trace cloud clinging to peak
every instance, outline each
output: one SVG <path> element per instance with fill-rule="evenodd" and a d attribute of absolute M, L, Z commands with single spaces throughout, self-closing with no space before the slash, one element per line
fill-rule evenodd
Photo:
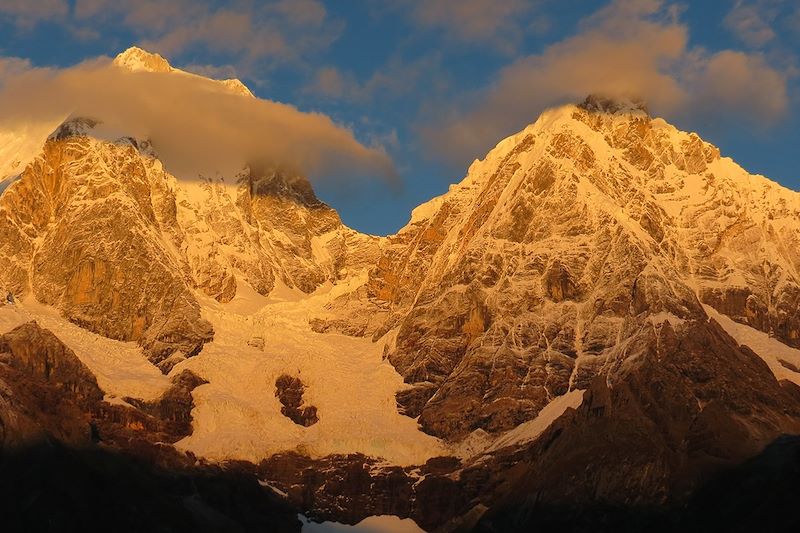
<path fill-rule="evenodd" d="M 13 131 L 23 125 L 38 124 L 56 125 L 68 116 L 81 116 L 101 120 L 105 129 L 141 139 L 150 139 L 167 169 L 176 175 L 193 178 L 199 174 L 230 173 L 254 163 L 287 167 L 317 178 L 355 176 L 371 176 L 394 177 L 394 165 L 381 148 L 368 147 L 357 141 L 350 130 L 336 124 L 327 115 L 303 112 L 291 105 L 233 94 L 216 82 L 195 76 L 173 73 L 133 72 L 111 64 L 106 58 L 89 61 L 67 69 L 26 69 L 0 80 L 0 129 Z"/>
<path fill-rule="evenodd" d="M 732 117 L 760 124 L 775 122 L 784 114 L 788 106 L 787 74 L 773 67 L 758 53 L 723 51 L 712 53 L 689 46 L 689 29 L 679 18 L 679 9 L 661 0 L 617 0 L 580 22 L 578 33 L 546 48 L 542 53 L 519 58 L 501 70 L 493 83 L 483 90 L 470 95 L 458 104 L 449 106 L 434 120 L 422 125 L 423 133 L 432 149 L 460 164 L 483 154 L 500 139 L 517 131 L 534 120 L 545 107 L 577 101 L 592 93 L 644 99 L 653 113 L 675 120 L 700 116 L 709 118 Z"/>

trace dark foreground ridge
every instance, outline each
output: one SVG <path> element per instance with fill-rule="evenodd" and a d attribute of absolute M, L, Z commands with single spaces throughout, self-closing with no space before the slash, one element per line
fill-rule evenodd
<path fill-rule="evenodd" d="M 200 531 L 229 532 L 259 531 L 264 532 L 298 532 L 302 526 L 292 507 L 259 485 L 256 477 L 245 471 L 208 465 L 196 466 L 187 463 L 182 456 L 168 449 L 151 449 L 153 457 L 137 456 L 94 446 L 83 449 L 69 448 L 58 442 L 48 441 L 11 452 L 3 452 L 0 459 L 0 511 L 3 517 L 2 530 L 8 532 L 118 531 L 123 532 L 196 532 Z"/>
<path fill-rule="evenodd" d="M 99 528 L 123 532 L 296 532 L 301 530 L 296 508 L 259 484 L 250 465 L 197 466 L 184 463 L 176 453 L 162 448 L 149 458 L 92 447 L 76 449 L 51 440 L 0 455 L 0 508 L 3 518 L 3 532 L 36 532 L 95 531 Z M 473 531 L 487 533 L 526 531 L 623 532 L 787 532 L 800 530 L 800 515 L 793 511 L 800 493 L 800 436 L 785 436 L 772 443 L 758 456 L 713 478 L 696 492 L 686 506 L 668 509 L 651 506 L 551 505 L 537 503 L 532 495 L 527 503 L 490 509 L 480 520 L 465 517 L 430 531 Z M 343 480 L 350 481 L 349 490 L 369 488 L 354 483 L 353 477 L 341 473 L 359 469 L 342 464 L 334 477 L 342 496 L 348 496 L 347 486 L 337 484 Z M 430 503 L 446 503 L 445 493 Z M 399 492 L 396 512 L 404 506 Z M 359 496 L 371 500 L 368 492 Z"/>
<path fill-rule="evenodd" d="M 723 335 L 712 325 L 702 349 L 663 330 L 659 349 L 676 351 L 610 390 L 602 379 L 595 380 L 579 409 L 569 411 L 530 445 L 501 449 L 478 464 L 442 457 L 417 467 L 386 466 L 359 454 L 312 459 L 298 454 L 279 454 L 257 465 L 235 461 L 212 465 L 168 445 L 190 430 L 191 390 L 202 381 L 190 374 L 181 374 L 159 403 L 127 406 L 105 406 L 93 375 L 55 335 L 30 322 L 0 337 L 0 510 L 4 531 L 89 531 L 101 528 L 117 531 L 300 531 L 299 511 L 315 519 L 354 524 L 371 515 L 391 514 L 412 518 L 427 531 L 665 531 L 796 531 L 800 526 L 800 515 L 791 511 L 800 494 L 800 436 L 780 436 L 759 453 L 740 439 L 725 409 L 714 410 L 686 436 L 672 435 L 685 425 L 673 414 L 684 411 L 686 385 L 704 386 L 709 399 L 722 390 L 704 374 L 692 375 L 693 362 L 700 351 L 713 360 L 713 335 Z M 718 364 L 743 356 L 750 364 L 748 380 L 756 386 L 769 372 L 758 359 L 728 345 Z M 659 434 L 647 421 L 672 417 L 669 433 Z M 786 384 L 773 392 L 775 402 L 796 389 Z M 685 486 L 684 496 L 668 493 Z M 724 379 L 724 369 L 710 374 Z M 756 407 L 742 403 L 743 412 Z"/>
<path fill-rule="evenodd" d="M 654 506 L 629 506 L 590 505 L 580 506 L 539 504 L 533 497 L 526 503 L 499 507 L 488 512 L 475 528 L 475 532 L 490 533 L 513 531 L 634 532 L 702 532 L 707 533 L 756 532 L 790 532 L 800 530 L 800 514 L 794 511 L 800 494 L 800 436 L 783 436 L 768 446 L 762 453 L 740 465 L 726 470 L 715 476 L 696 491 L 685 506 L 673 508 L 662 508 Z"/>

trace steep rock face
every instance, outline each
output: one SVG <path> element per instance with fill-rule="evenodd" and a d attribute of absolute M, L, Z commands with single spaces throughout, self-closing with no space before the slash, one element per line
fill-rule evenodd
<path fill-rule="evenodd" d="M 31 322 L 20 326 L 0 336 L 0 454 L 26 447 L 31 444 L 52 438 L 70 445 L 84 445 L 91 442 L 90 410 L 104 397 L 94 377 L 70 349 L 48 331 Z"/>
<path fill-rule="evenodd" d="M 349 277 L 326 317 L 313 317 L 312 329 L 379 337 L 391 331 L 386 356 L 412 386 L 396 395 L 401 409 L 431 433 L 452 441 L 515 429 L 563 395 L 588 390 L 578 411 L 567 410 L 547 431 L 525 443 L 466 455 L 465 464 L 451 458 L 418 467 L 392 467 L 358 455 L 314 459 L 277 455 L 259 468 L 294 503 L 319 517 L 357 521 L 368 513 L 410 515 L 426 527 L 472 527 L 488 511 L 479 527 L 509 529 L 530 514 L 530 501 L 538 499 L 537 513 L 573 504 L 585 509 L 597 503 L 623 509 L 681 500 L 708 472 L 741 461 L 784 432 L 799 432 L 798 387 L 775 379 L 761 360 L 710 323 L 700 302 L 791 344 L 798 339 L 798 196 L 758 176 L 750 176 L 697 137 L 650 118 L 640 106 L 592 98 L 583 105 L 550 111 L 521 133 L 502 142 L 447 194 L 416 209 L 408 226 L 387 240 L 362 235 L 343 226 L 337 214 L 316 197 L 306 179 L 279 169 L 251 166 L 235 176 L 174 177 L 162 164 L 149 141 L 107 137 L 95 120 L 66 121 L 47 141 L 40 156 L 0 190 L 0 286 L 18 296 L 33 295 L 79 325 L 114 338 L 138 341 L 164 372 L 200 350 L 214 333 L 201 315 L 201 294 L 227 303 L 245 284 L 264 295 L 283 285 L 306 292 Z M 51 436 L 62 442 L 143 448 L 146 457 L 185 466 L 164 443 L 177 441 L 191 432 L 192 391 L 204 381 L 187 370 L 174 377 L 172 388 L 158 401 L 101 402 L 88 377 L 59 359 L 63 353 L 49 336 L 30 328 L 0 338 L 0 350 L 18 354 L 0 367 L 2 435 Z M 304 427 L 317 421 L 315 408 L 303 405 L 303 383 L 287 374 L 274 383 L 285 414 Z M 375 264 L 365 285 L 352 292 L 353 273 Z M 91 414 L 74 398 L 86 385 Z M 247 343 L 269 352 L 263 337 L 254 334 Z"/>
<path fill-rule="evenodd" d="M 668 322 L 647 324 L 608 362 L 613 371 L 591 378 L 578 409 L 569 408 L 534 439 L 510 442 L 462 460 L 451 457 L 430 459 L 425 465 L 404 468 L 380 465 L 365 456 L 332 456 L 315 461 L 293 454 L 279 454 L 259 464 L 259 475 L 313 517 L 355 523 L 370 514 L 394 514 L 412 517 L 421 527 L 434 531 L 509 531 L 560 528 L 566 530 L 633 531 L 650 530 L 660 531 L 695 530 L 696 525 L 725 518 L 696 497 L 697 491 L 716 481 L 720 473 L 745 461 L 785 434 L 800 432 L 800 388 L 788 381 L 778 381 L 764 362 L 747 348 L 738 345 L 718 324 L 701 317 L 673 326 Z M 768 498 L 753 492 L 740 496 L 758 506 L 768 504 Z"/>
<path fill-rule="evenodd" d="M 603 525 L 599 530 L 620 531 L 656 528 L 665 531 L 693 529 L 697 516 L 684 516 L 683 505 L 694 493 L 721 472 L 755 455 L 785 433 L 800 431 L 800 406 L 795 383 L 777 381 L 764 363 L 746 348 L 737 346 L 714 322 L 697 321 L 677 331 L 667 324 L 642 336 L 630 350 L 636 358 L 608 384 L 604 376 L 593 379 L 580 407 L 559 420 L 525 451 L 506 449 L 494 456 L 496 461 L 510 461 L 514 463 L 492 496 L 482 500 L 488 510 L 482 519 L 481 531 Z M 744 497 L 763 502 L 762 495 L 751 493 Z M 636 523 L 645 517 L 653 523 Z"/>
<path fill-rule="evenodd" d="M 257 478 L 248 470 L 205 464 L 162 443 L 171 429 L 185 430 L 186 422 L 180 415 L 193 387 L 200 384 L 196 377 L 185 373 L 176 376 L 174 387 L 153 408 L 167 434 L 146 427 L 141 421 L 151 419 L 131 406 L 107 405 L 93 375 L 59 339 L 35 323 L 28 323 L 0 336 L 0 511 L 4 515 L 3 531 L 32 531 L 92 529 L 101 524 L 113 524 L 116 531 L 200 531 L 300 531 L 297 511 L 258 484 Z"/>
<path fill-rule="evenodd" d="M 387 465 L 361 454 L 335 455 L 314 461 L 293 452 L 274 456 L 258 465 L 258 475 L 286 495 L 287 500 L 316 520 L 330 520 L 354 525 L 369 516 L 387 514 L 413 518 L 417 524 L 429 531 L 436 530 L 455 514 L 461 511 L 468 492 L 463 487 L 448 477 L 458 471 L 460 461 L 451 457 L 432 458 L 425 464 L 411 468 Z"/>
<path fill-rule="evenodd" d="M 191 411 L 194 406 L 192 390 L 206 382 L 187 369 L 171 377 L 172 385 L 159 399 L 147 402 L 131 398 L 111 403 L 104 402 L 104 394 L 92 373 L 67 346 L 50 331 L 41 327 L 35 322 L 28 322 L 0 336 L 0 435 L 0 447 L 31 445 L 43 438 L 50 438 L 68 445 L 87 445 L 93 440 L 114 441 L 122 436 L 126 439 L 133 435 L 151 442 L 174 442 L 191 433 Z"/>
<path fill-rule="evenodd" d="M 150 442 L 176 442 L 192 433 L 192 410 L 195 405 L 192 393 L 199 386 L 208 382 L 188 370 L 184 370 L 171 378 L 172 384 L 159 399 L 151 401 L 144 401 L 133 398 L 125 398 L 123 403 L 103 403 L 96 406 L 95 411 L 98 438 L 102 440 L 113 440 L 120 435 L 133 434 Z"/>
<path fill-rule="evenodd" d="M 44 151 L 0 198 L 0 261 L 4 266 L 0 281 L 16 296 L 32 293 L 39 301 L 58 307 L 70 321 L 114 339 L 140 341 L 154 362 L 167 371 L 183 357 L 196 354 L 214 334 L 210 324 L 201 318 L 194 288 L 220 301 L 229 301 L 237 292 L 237 279 L 250 284 L 257 292 L 267 295 L 279 282 L 309 293 L 323 283 L 364 267 L 378 254 L 379 239 L 363 235 L 343 226 L 336 212 L 317 199 L 305 178 L 268 170 L 259 175 L 247 169 L 230 186 L 221 178 L 183 183 L 165 171 L 149 143 L 124 138 L 111 142 L 95 138 L 96 121 L 78 119 L 65 123 L 45 144 Z"/>
<path fill-rule="evenodd" d="M 700 317 L 673 327 L 669 322 L 648 324 L 611 362 L 614 372 L 591 379 L 579 407 L 568 409 L 536 438 L 508 443 L 463 460 L 451 457 L 430 459 L 425 465 L 404 468 L 382 465 L 362 455 L 332 456 L 316 461 L 293 454 L 279 454 L 259 464 L 259 475 L 312 517 L 354 523 L 371 514 L 394 514 L 411 517 L 421 526 L 430 531 L 506 531 L 546 529 L 601 531 L 668 531 L 697 530 L 699 525 L 725 519 L 726 513 L 706 504 L 697 491 L 719 482 L 720 473 L 755 455 L 786 432 L 800 432 L 800 388 L 788 381 L 778 381 L 759 357 L 730 338 L 716 323 Z M 738 493 L 756 508 L 770 504 L 770 497 L 754 492 Z"/>
<path fill-rule="evenodd" d="M 749 174 L 729 159 L 719 157 L 719 150 L 693 134 L 680 133 L 662 120 L 642 116 L 635 120 L 618 124 L 606 113 L 578 113 L 573 116 L 598 132 L 603 132 L 610 147 L 618 152 L 633 167 L 632 174 L 639 174 L 638 185 L 651 195 L 668 216 L 664 219 L 639 219 L 641 227 L 656 237 L 665 232 L 675 231 L 675 241 L 681 245 L 687 257 L 675 257 L 682 274 L 690 280 L 701 300 L 737 320 L 774 335 L 790 345 L 798 346 L 798 310 L 800 255 L 798 251 L 800 200 L 797 194 L 761 176 Z"/>
<path fill-rule="evenodd" d="M 89 407 L 102 399 L 103 395 L 94 376 L 72 351 L 63 344 L 57 337 L 47 330 L 40 328 L 34 321 L 22 325 L 0 336 L 0 353 L 5 354 L 7 358 L 6 364 L 21 372 L 59 387 L 74 395 L 79 404 Z"/>
<path fill-rule="evenodd" d="M 60 308 L 66 317 L 84 327 L 112 338 L 142 341 L 155 363 L 160 362 L 177 350 L 187 354 L 196 353 L 213 334 L 211 326 L 200 318 L 200 309 L 183 276 L 179 265 L 166 248 L 160 231 L 168 222 L 162 202 L 168 201 L 168 192 L 156 179 L 159 170 L 143 157 L 136 142 L 104 143 L 85 136 L 85 130 L 96 125 L 88 121 L 73 121 L 59 129 L 45 145 L 43 154 L 26 169 L 21 178 L 0 197 L 0 232 L 9 235 L 4 245 L 2 262 L 6 265 L 4 281 L 16 295 L 31 292 L 40 301 Z"/>
<path fill-rule="evenodd" d="M 536 123 L 500 143 L 483 161 L 473 163 L 466 178 L 446 194 L 415 209 L 410 223 L 390 240 L 367 285 L 370 297 L 391 307 L 391 315 L 375 336 L 397 327 L 397 340 L 386 356 L 414 387 L 397 398 L 410 416 L 418 416 L 427 432 L 457 440 L 478 427 L 490 431 L 507 430 L 536 415 L 543 406 L 572 388 L 586 389 L 595 375 L 613 372 L 613 360 L 652 322 L 702 320 L 700 301 L 722 308 L 736 318 L 792 342 L 795 326 L 797 282 L 798 195 L 757 176 L 750 176 L 694 134 L 682 133 L 659 119 L 651 119 L 641 107 L 591 99 L 581 106 L 570 106 L 545 112 Z"/>

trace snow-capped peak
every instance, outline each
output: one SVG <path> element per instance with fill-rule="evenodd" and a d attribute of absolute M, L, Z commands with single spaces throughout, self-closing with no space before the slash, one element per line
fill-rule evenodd
<path fill-rule="evenodd" d="M 135 72 L 137 71 L 160 72 L 170 72 L 174 70 L 167 60 L 160 55 L 156 53 L 149 52 L 138 47 L 134 46 L 117 55 L 113 62 L 114 64 Z"/>
<path fill-rule="evenodd" d="M 253 93 L 249 89 L 243 82 L 236 78 L 229 78 L 231 79 L 220 80 L 220 82 L 233 92 L 244 95 L 245 96 L 254 97 Z"/>
<path fill-rule="evenodd" d="M 121 67 L 132 72 L 147 72 L 174 73 L 201 78 L 205 77 L 172 67 L 168 61 L 158 53 L 149 52 L 136 46 L 132 46 L 123 52 L 117 55 L 113 62 L 114 65 Z M 249 97 L 254 97 L 253 94 L 245 84 L 238 79 L 234 78 L 220 80 L 212 80 L 222 85 L 231 92 Z"/>

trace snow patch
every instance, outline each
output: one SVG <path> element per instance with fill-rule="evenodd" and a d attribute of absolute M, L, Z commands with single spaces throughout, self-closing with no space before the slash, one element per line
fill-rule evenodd
<path fill-rule="evenodd" d="M 412 210 L 411 217 L 408 226 L 430 219 L 441 207 L 447 195 L 443 195 L 434 198 L 420 205 Z"/>
<path fill-rule="evenodd" d="M 0 333 L 4 333 L 20 325 L 34 320 L 43 328 L 49 330 L 74 352 L 95 376 L 100 387 L 106 394 L 111 403 L 115 403 L 114 398 L 132 397 L 147 401 L 158 399 L 170 386 L 169 379 L 147 360 L 140 347 L 134 342 L 126 342 L 109 339 L 86 330 L 70 322 L 59 315 L 58 311 L 29 298 L 17 304 L 0 307 Z"/>
<path fill-rule="evenodd" d="M 348 525 L 335 522 L 326 522 L 318 523 L 311 521 L 301 513 L 298 518 L 303 524 L 302 529 L 302 533 L 379 533 L 426 533 L 410 518 L 402 519 L 396 516 L 386 515 L 370 516 L 355 525 Z"/>
<path fill-rule="evenodd" d="M 177 365 L 173 373 L 187 368 L 210 382 L 194 390 L 193 434 L 178 442 L 177 446 L 212 460 L 242 459 L 257 462 L 278 452 L 295 451 L 316 458 L 328 455 L 359 452 L 400 465 L 421 464 L 431 457 L 447 454 L 447 448 L 437 439 L 420 431 L 416 421 L 399 414 L 394 394 L 404 386 L 403 378 L 383 357 L 383 343 L 331 333 L 320 334 L 310 330 L 309 319 L 324 312 L 324 305 L 364 281 L 357 278 L 318 291 L 302 299 L 281 301 L 271 296 L 263 307 L 253 306 L 235 300 L 228 304 L 203 305 L 203 316 L 213 324 L 216 333 L 213 342 L 207 343 L 200 354 Z M 298 426 L 281 413 L 281 405 L 275 394 L 275 380 L 283 374 L 299 377 L 305 386 L 303 401 L 318 408 L 319 422 L 309 427 Z M 247 345 L 254 336 L 264 340 L 264 350 Z"/>
<path fill-rule="evenodd" d="M 258 483 L 263 487 L 268 488 L 274 492 L 274 493 L 283 498 L 288 498 L 288 494 L 284 491 L 283 491 L 272 485 L 269 482 L 261 480 L 258 480 Z"/>
<path fill-rule="evenodd" d="M 172 67 L 168 61 L 159 54 L 150 52 L 134 46 L 129 48 L 117 55 L 113 62 L 114 65 L 125 69 L 135 73 L 139 72 L 160 73 L 169 73 L 198 78 L 204 78 L 204 77 L 179 69 Z M 255 97 L 248 87 L 238 79 L 234 78 L 219 80 L 213 80 L 232 93 L 253 98 Z"/>
<path fill-rule="evenodd" d="M 10 184 L 7 179 L 21 174 L 28 165 L 41 151 L 47 137 L 59 123 L 46 123 L 31 125 L 14 125 L 12 130 L 0 130 L 0 195 Z M 11 125 L 4 125 L 5 128 Z"/>
<path fill-rule="evenodd" d="M 310 242 L 312 250 L 312 256 L 316 264 L 323 265 L 332 265 L 333 259 L 328 248 L 330 241 L 339 235 L 339 231 L 331 231 L 322 235 L 312 237 Z"/>
<path fill-rule="evenodd" d="M 749 348 L 759 356 L 768 366 L 778 380 L 788 380 L 800 386 L 800 374 L 787 367 L 780 361 L 784 361 L 796 368 L 800 369 L 800 350 L 788 346 L 767 334 L 747 325 L 741 324 L 722 314 L 709 305 L 703 305 L 709 317 L 717 321 L 724 330 L 738 343 Z"/>
<path fill-rule="evenodd" d="M 660 325 L 666 322 L 667 323 L 674 327 L 680 326 L 686 322 L 683 318 L 678 317 L 673 314 L 668 312 L 663 311 L 649 316 L 648 315 L 648 319 L 651 324 L 655 326 Z"/>
<path fill-rule="evenodd" d="M 466 438 L 454 446 L 454 451 L 457 456 L 463 459 L 468 459 L 479 454 L 491 446 L 494 440 L 493 436 L 482 429 L 478 428 L 470 433 Z"/>
<path fill-rule="evenodd" d="M 535 419 L 526 422 L 509 431 L 497 439 L 491 446 L 486 449 L 487 452 L 494 451 L 508 446 L 521 444 L 535 440 L 556 420 L 564 414 L 568 408 L 577 409 L 583 401 L 584 389 L 576 389 L 556 398 L 543 408 Z"/>

